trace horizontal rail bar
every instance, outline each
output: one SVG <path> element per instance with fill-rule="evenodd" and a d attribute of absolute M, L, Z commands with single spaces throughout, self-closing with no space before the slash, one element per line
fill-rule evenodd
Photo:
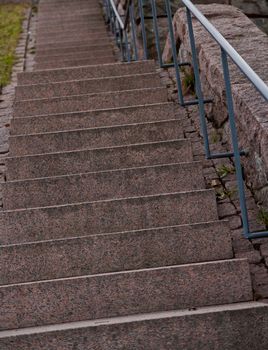
<path fill-rule="evenodd" d="M 234 157 L 234 153 L 232 152 L 223 152 L 225 153 L 221 153 L 211 154 L 208 158 L 208 159 L 212 159 L 229 158 Z M 242 150 L 241 152 L 240 150 L 240 155 L 242 156 L 246 156 L 247 154 L 247 152 Z"/>
<path fill-rule="evenodd" d="M 267 238 L 268 236 L 268 231 L 263 231 L 261 232 L 253 232 L 247 235 L 246 238 L 249 239 L 254 239 Z"/>
<path fill-rule="evenodd" d="M 184 4 L 198 20 L 201 24 L 210 34 L 220 46 L 238 67 L 241 71 L 252 83 L 255 87 L 268 102 L 268 88 L 264 81 L 260 78 L 246 62 L 220 33 L 197 8 L 190 0 L 181 0 Z"/>
<path fill-rule="evenodd" d="M 185 101 L 183 104 L 183 106 L 188 106 L 197 105 L 199 104 L 199 100 L 197 99 L 195 100 Z M 204 99 L 203 102 L 204 104 L 213 103 L 213 99 Z"/>

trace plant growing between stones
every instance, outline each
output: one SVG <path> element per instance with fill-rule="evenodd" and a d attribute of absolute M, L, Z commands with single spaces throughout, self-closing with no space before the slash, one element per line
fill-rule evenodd
<path fill-rule="evenodd" d="M 229 174 L 234 174 L 235 172 L 235 168 L 231 166 L 222 165 L 216 169 L 217 173 L 220 178 L 224 178 L 225 177 Z"/>
<path fill-rule="evenodd" d="M 219 142 L 220 140 L 219 134 L 214 130 L 214 132 L 213 130 L 210 136 L 210 142 L 213 144 L 215 144 Z"/>
<path fill-rule="evenodd" d="M 268 211 L 266 209 L 262 208 L 260 208 L 258 213 L 257 215 L 257 219 L 260 224 L 264 224 L 266 227 L 267 229 L 268 227 Z"/>
<path fill-rule="evenodd" d="M 231 198 L 236 194 L 237 190 L 238 189 L 232 189 L 228 190 L 224 188 L 222 188 L 216 191 L 216 196 L 218 200 L 223 200 L 227 198 L 233 199 Z"/>
<path fill-rule="evenodd" d="M 183 94 L 185 95 L 190 94 L 195 95 L 195 79 L 194 72 L 192 67 L 188 68 L 182 68 L 182 70 L 181 70 L 183 74 L 182 81 Z"/>

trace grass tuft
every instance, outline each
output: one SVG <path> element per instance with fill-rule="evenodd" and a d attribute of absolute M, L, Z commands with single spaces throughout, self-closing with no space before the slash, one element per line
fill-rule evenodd
<path fill-rule="evenodd" d="M 266 209 L 262 208 L 261 207 L 258 213 L 257 218 L 257 219 L 260 224 L 264 224 L 266 227 L 267 229 L 268 225 L 268 213 Z"/>
<path fill-rule="evenodd" d="M 25 17 L 25 10 L 27 5 L 21 4 L 5 4 L 0 6 L 0 88 L 6 86 L 10 81 L 13 66 L 16 61 L 16 57 L 15 52 L 20 36 L 22 29 L 22 23 Z"/>

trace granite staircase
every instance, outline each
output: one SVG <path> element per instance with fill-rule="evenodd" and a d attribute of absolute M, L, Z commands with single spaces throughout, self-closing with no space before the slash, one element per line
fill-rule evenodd
<path fill-rule="evenodd" d="M 166 89 L 162 84 L 153 61 L 117 63 L 104 23 L 100 6 L 96 0 L 40 0 L 35 71 L 20 74 L 11 129 L 9 156 L 6 160 L 7 172 L 3 193 L 4 209 L 0 214 L 0 283 L 0 350 L 143 349 L 187 350 L 200 349 L 227 350 L 266 349 L 268 345 L 268 306 L 254 302 L 248 263 L 245 259 L 234 259 L 227 221 L 219 221 L 214 191 L 205 189 L 201 163 L 193 160 L 191 141 L 183 137 L 183 109 L 168 101 Z"/>

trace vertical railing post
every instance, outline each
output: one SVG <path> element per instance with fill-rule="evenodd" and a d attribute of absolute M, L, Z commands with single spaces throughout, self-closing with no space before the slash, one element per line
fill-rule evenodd
<path fill-rule="evenodd" d="M 235 166 L 236 172 L 236 176 L 238 184 L 238 191 L 240 202 L 240 206 L 243 225 L 244 236 L 248 239 L 249 231 L 249 226 L 245 194 L 244 185 L 240 155 L 238 140 L 234 111 L 232 94 L 228 61 L 227 55 L 221 47 L 221 57 L 223 69 L 225 86 L 226 91 L 227 109 L 228 107 L 229 120 L 231 135 L 233 149 Z"/>
<path fill-rule="evenodd" d="M 156 47 L 157 51 L 158 59 L 160 67 L 163 67 L 163 63 L 161 50 L 159 37 L 159 33 L 157 19 L 157 10 L 155 2 L 155 0 L 151 0 L 151 4 L 153 21 L 153 26 L 154 30 Z"/>
<path fill-rule="evenodd" d="M 129 62 L 131 61 L 130 52 L 129 44 L 128 40 L 127 29 L 126 29 L 123 31 L 125 47 L 126 58 L 124 58 L 128 61 L 126 62 Z"/>
<path fill-rule="evenodd" d="M 190 11 L 187 7 L 186 11 L 187 15 L 188 29 L 191 49 L 192 57 L 193 69 L 194 67 L 195 84 L 196 92 L 198 100 L 199 112 L 200 122 L 202 134 L 204 141 L 206 159 L 207 158 L 209 159 L 211 155 L 210 150 L 208 134 L 206 122 L 206 116 L 204 104 L 204 99 L 202 91 L 200 76 L 199 71 L 198 61 L 194 34 L 192 20 L 192 16 Z"/>
<path fill-rule="evenodd" d="M 132 38 L 134 54 L 134 60 L 137 61 L 138 59 L 137 41 L 136 38 L 136 25 L 134 15 L 134 9 L 133 0 L 132 3 L 130 5 L 130 10 L 129 8 L 130 14 L 130 22 L 131 26 Z"/>
<path fill-rule="evenodd" d="M 122 59 L 122 61 L 125 61 L 125 55 L 123 45 L 122 31 L 118 22 L 117 18 L 115 18 L 115 33 L 116 43 L 119 47 L 121 53 Z"/>
<path fill-rule="evenodd" d="M 111 15 L 112 25 L 112 32 L 115 36 L 116 39 L 116 25 L 117 27 L 116 20 L 117 22 L 116 17 L 113 11 L 112 12 L 112 17 Z"/>
<path fill-rule="evenodd" d="M 140 14 L 141 24 L 142 35 L 143 45 L 143 56 L 144 60 L 146 60 L 148 59 L 147 44 L 146 30 L 145 25 L 144 15 L 143 4 L 143 0 L 138 0 L 139 16 Z"/>
<path fill-rule="evenodd" d="M 113 21 L 112 16 L 113 16 L 111 8 L 110 1 L 108 0 L 108 14 L 109 22 L 110 30 L 113 34 Z"/>
<path fill-rule="evenodd" d="M 173 60 L 175 71 L 177 85 L 178 91 L 178 100 L 180 105 L 184 105 L 184 99 L 182 91 L 182 87 L 180 73 L 178 62 L 176 45 L 174 33 L 172 19 L 172 14 L 169 0 L 165 0 L 165 5 L 167 14 L 168 22 L 169 33 L 170 37 L 172 52 Z"/>

